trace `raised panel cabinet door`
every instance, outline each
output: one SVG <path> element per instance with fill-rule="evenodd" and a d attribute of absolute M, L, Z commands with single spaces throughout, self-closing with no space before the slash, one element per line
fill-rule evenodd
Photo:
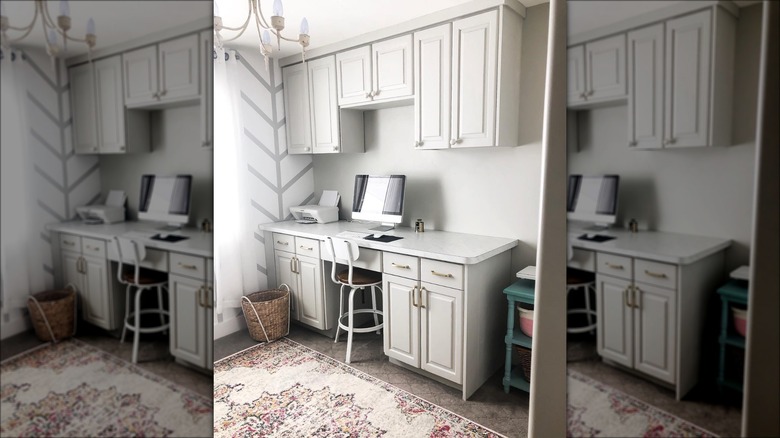
<path fill-rule="evenodd" d="M 365 46 L 336 54 L 338 105 L 346 105 L 370 101 L 372 89 L 371 56 L 371 50 L 370 46 Z"/>
<path fill-rule="evenodd" d="M 655 149 L 663 147 L 663 97 L 664 30 L 663 23 L 633 31 L 628 33 L 628 113 L 629 130 L 628 135 L 629 147 L 640 149 Z"/>
<path fill-rule="evenodd" d="M 313 150 L 314 153 L 336 153 L 340 152 L 339 129 L 339 113 L 336 92 L 336 71 L 335 56 L 329 56 L 308 62 L 309 98 L 311 118 Z"/>
<path fill-rule="evenodd" d="M 676 383 L 676 341 L 677 337 L 676 320 L 676 291 L 644 284 L 639 282 L 635 285 L 634 320 L 634 368 L 647 374 L 670 383 Z"/>
<path fill-rule="evenodd" d="M 421 283 L 420 303 L 421 315 L 421 368 L 427 371 L 456 383 L 461 383 L 462 379 L 463 314 L 463 291 L 435 285 L 430 283 Z"/>
<path fill-rule="evenodd" d="M 412 34 L 402 36 L 377 43 L 371 45 L 372 55 L 373 88 L 374 100 L 378 100 L 413 95 L 412 44 Z"/>
<path fill-rule="evenodd" d="M 71 98 L 71 112 L 73 120 L 73 145 L 75 153 L 97 153 L 99 149 L 95 92 L 93 63 L 85 63 L 69 69 L 70 92 Z"/>
<path fill-rule="evenodd" d="M 309 98 L 309 90 L 308 73 L 305 63 L 284 67 L 282 74 L 283 78 L 287 146 L 289 154 L 312 154 L 311 124 Z"/>
<path fill-rule="evenodd" d="M 160 100 L 165 101 L 199 97 L 198 34 L 188 36 L 160 43 L 158 50 L 159 60 Z"/>
<path fill-rule="evenodd" d="M 586 65 L 586 95 L 588 101 L 598 101 L 604 99 L 625 97 L 627 92 L 626 81 L 626 64 L 625 51 L 626 41 L 625 33 L 588 43 L 585 47 Z"/>
<path fill-rule="evenodd" d="M 97 117 L 99 137 L 100 141 L 99 149 L 101 153 L 126 153 L 125 118 L 125 109 L 122 82 L 122 63 L 120 54 L 94 62 L 94 72 L 96 89 Z"/>
<path fill-rule="evenodd" d="M 298 292 L 299 300 L 298 312 L 300 321 L 316 328 L 325 330 L 325 314 L 323 302 L 324 294 L 321 264 L 320 260 L 317 258 L 302 256 L 297 256 L 296 268 L 298 272 L 299 280 Z"/>
<path fill-rule="evenodd" d="M 452 138 L 450 142 L 452 147 L 483 147 L 495 145 L 495 136 L 497 56 L 497 31 L 498 11 L 491 11 L 453 22 L 452 59 L 453 64 L 452 77 Z"/>
<path fill-rule="evenodd" d="M 294 270 L 294 254 L 282 251 L 275 251 L 275 258 L 276 280 L 278 284 L 287 284 L 290 288 L 290 312 L 292 320 L 299 320 L 299 314 L 298 277 Z"/>
<path fill-rule="evenodd" d="M 81 255 L 78 253 L 66 251 L 62 251 L 61 256 L 64 286 L 65 285 L 71 284 L 76 287 L 80 296 L 79 299 L 83 301 L 86 297 L 83 287 L 83 277 L 81 271 Z M 85 307 L 83 303 L 81 307 Z"/>
<path fill-rule="evenodd" d="M 209 30 L 200 33 L 200 48 L 199 63 L 201 70 L 202 89 L 200 106 L 201 120 L 202 123 L 201 132 L 202 147 L 207 148 L 213 147 L 213 58 L 214 51 L 212 42 L 213 32 Z"/>
<path fill-rule="evenodd" d="M 126 106 L 137 106 L 143 104 L 154 103 L 158 102 L 158 67 L 157 46 L 154 45 L 123 53 L 125 101 Z"/>
<path fill-rule="evenodd" d="M 110 292 L 108 282 L 108 271 L 106 259 L 102 258 L 87 257 L 83 257 L 82 265 L 84 272 L 83 280 L 84 316 L 86 320 L 94 324 L 107 330 L 114 329 L 111 319 L 111 305 Z"/>
<path fill-rule="evenodd" d="M 710 9 L 701 12 L 666 21 L 666 73 L 665 96 L 665 147 L 675 147 L 708 146 L 711 65 L 710 54 L 711 38 Z"/>
<path fill-rule="evenodd" d="M 213 341 L 213 330 L 214 325 L 213 310 L 214 301 L 213 290 L 213 284 L 210 283 L 206 285 L 207 297 L 207 301 L 209 305 L 205 310 L 206 332 L 205 338 L 206 340 L 206 347 L 205 368 L 209 370 L 213 370 Z"/>
<path fill-rule="evenodd" d="M 382 298 L 383 302 L 384 322 L 384 352 L 388 356 L 402 362 L 415 367 L 420 367 L 420 310 L 417 303 L 418 281 L 385 274 L 383 278 Z"/>
<path fill-rule="evenodd" d="M 201 367 L 206 367 L 206 344 L 211 343 L 212 339 L 206 336 L 207 326 L 214 322 L 206 320 L 206 309 L 202 306 L 204 281 L 172 274 L 169 278 L 170 334 L 170 346 L 171 354 L 181 359 Z"/>
<path fill-rule="evenodd" d="M 633 319 L 632 308 L 628 306 L 629 300 L 627 296 L 631 281 L 598 274 L 596 278 L 597 284 L 597 351 L 601 356 L 612 360 L 625 366 L 632 367 L 633 353 L 633 340 L 632 333 Z"/>
<path fill-rule="evenodd" d="M 567 48 L 567 79 L 568 83 L 567 94 L 567 101 L 569 105 L 586 102 L 585 71 L 585 49 L 583 44 Z"/>
<path fill-rule="evenodd" d="M 450 101 L 451 97 L 451 42 L 452 34 L 450 23 L 414 33 L 414 54 L 415 122 L 415 147 L 422 149 L 442 149 L 449 148 L 451 115 Z"/>

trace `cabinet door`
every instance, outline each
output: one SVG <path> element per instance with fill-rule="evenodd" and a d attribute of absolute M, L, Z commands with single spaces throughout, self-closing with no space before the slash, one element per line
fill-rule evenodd
<path fill-rule="evenodd" d="M 213 341 L 206 336 L 207 326 L 214 322 L 206 319 L 206 311 L 201 304 L 204 296 L 204 282 L 199 280 L 172 274 L 169 278 L 169 288 L 170 324 L 170 350 L 173 355 L 186 361 L 201 367 L 205 367 L 207 363 L 206 358 L 206 344 Z"/>
<path fill-rule="evenodd" d="M 155 103 L 158 101 L 158 79 L 157 46 L 154 45 L 128 52 L 123 54 L 124 76 L 125 102 L 127 106 L 137 106 L 138 104 Z"/>
<path fill-rule="evenodd" d="M 188 36 L 164 42 L 159 44 L 158 53 L 159 57 L 158 62 L 159 67 L 160 101 L 173 100 L 180 100 L 199 97 L 198 35 L 194 34 Z"/>
<path fill-rule="evenodd" d="M 336 153 L 340 151 L 339 130 L 339 113 L 336 95 L 336 72 L 334 55 L 308 62 L 309 100 L 311 117 L 313 153 Z"/>
<path fill-rule="evenodd" d="M 451 64 L 451 24 L 447 24 L 437 27 L 414 33 L 415 74 L 414 78 L 415 90 L 415 147 L 425 149 L 438 149 L 449 148 L 450 132 Z"/>
<path fill-rule="evenodd" d="M 67 251 L 62 251 L 61 256 L 64 285 L 73 284 L 79 292 L 81 301 L 85 300 L 86 297 L 83 284 L 83 279 L 81 271 L 81 256 L 79 253 Z"/>
<path fill-rule="evenodd" d="M 95 86 L 96 90 L 97 118 L 100 143 L 99 149 L 101 153 L 122 153 L 126 151 L 125 138 L 125 109 L 122 84 L 122 63 L 120 54 L 112 57 L 99 60 L 94 63 Z"/>
<path fill-rule="evenodd" d="M 463 303 L 463 291 L 435 285 L 428 283 L 421 283 L 422 288 L 420 309 L 421 319 L 420 325 L 421 329 L 421 366 L 424 370 L 457 383 L 461 383 L 463 332 Z"/>
<path fill-rule="evenodd" d="M 371 64 L 371 50 L 369 46 L 364 46 L 351 50 L 336 54 L 338 103 L 340 105 L 345 105 L 371 101 L 372 82 Z"/>
<path fill-rule="evenodd" d="M 204 293 L 205 297 L 204 301 L 208 303 L 208 306 L 205 310 L 206 332 L 205 336 L 206 342 L 206 353 L 205 368 L 212 371 L 214 362 L 213 357 L 213 328 L 215 322 L 213 316 L 214 297 L 213 290 L 213 284 L 210 283 L 206 285 L 206 290 Z"/>
<path fill-rule="evenodd" d="M 647 374 L 670 383 L 676 383 L 676 296 L 675 291 L 639 283 L 635 286 L 634 331 L 634 368 Z"/>
<path fill-rule="evenodd" d="M 325 329 L 325 315 L 323 301 L 324 294 L 321 263 L 318 258 L 298 256 L 296 265 L 298 276 L 298 294 L 299 298 L 298 313 L 300 321 L 318 329 Z"/>
<path fill-rule="evenodd" d="M 413 95 L 412 44 L 412 35 L 410 34 L 371 45 L 372 52 L 373 94 L 374 100 L 386 99 Z"/>
<path fill-rule="evenodd" d="M 625 34 L 621 34 L 613 37 L 606 38 L 589 43 L 585 45 L 586 67 L 586 95 L 588 101 L 596 101 L 610 98 L 621 98 L 626 96 L 626 81 Z"/>
<path fill-rule="evenodd" d="M 568 71 L 567 78 L 568 82 L 567 95 L 567 101 L 569 105 L 585 102 L 586 97 L 585 78 L 585 50 L 584 45 L 579 45 L 568 48 L 567 53 L 567 67 Z"/>
<path fill-rule="evenodd" d="M 85 63 L 69 69 L 70 91 L 73 123 L 73 146 L 75 153 L 98 153 L 98 142 L 97 113 L 96 108 L 93 64 Z"/>
<path fill-rule="evenodd" d="M 628 305 L 628 290 L 631 285 L 630 281 L 603 275 L 597 275 L 597 350 L 600 355 L 628 367 L 632 367 L 633 349 L 632 327 L 633 321 L 632 309 Z"/>
<path fill-rule="evenodd" d="M 663 24 L 658 24 L 628 33 L 628 118 L 629 128 L 628 136 L 629 146 L 638 149 L 654 149 L 663 147 L 663 67 L 664 30 Z"/>
<path fill-rule="evenodd" d="M 287 146 L 289 154 L 310 154 L 312 150 L 309 97 L 309 85 L 306 65 L 302 63 L 283 68 L 284 97 Z"/>
<path fill-rule="evenodd" d="M 213 147 L 213 100 L 212 96 L 213 90 L 213 43 L 212 45 L 213 32 L 209 30 L 200 33 L 200 50 L 199 63 L 201 70 L 202 91 L 200 104 L 201 120 L 202 124 L 201 133 L 202 147 L 207 148 Z"/>
<path fill-rule="evenodd" d="M 485 13 L 459 20 L 453 21 L 453 32 L 452 109 L 452 147 L 476 147 L 493 146 L 495 142 L 496 86 L 497 64 L 497 28 L 498 10 Z"/>
<path fill-rule="evenodd" d="M 419 308 L 416 303 L 417 299 L 417 281 L 390 275 L 383 275 L 383 296 L 384 328 L 383 332 L 384 340 L 384 351 L 386 355 L 397 360 L 415 367 L 420 367 L 420 321 Z"/>
<path fill-rule="evenodd" d="M 708 142 L 710 96 L 709 92 L 711 27 L 710 20 L 711 10 L 701 12 L 670 20 L 666 24 L 666 38 L 665 137 L 666 147 L 706 146 Z"/>
<path fill-rule="evenodd" d="M 82 266 L 84 270 L 83 283 L 83 300 L 84 318 L 88 321 L 107 330 L 111 330 L 115 328 L 111 317 L 112 304 L 108 283 L 108 269 L 106 259 L 102 258 L 87 257 L 83 257 Z"/>
<path fill-rule="evenodd" d="M 290 288 L 290 292 L 291 308 L 290 313 L 293 320 L 299 320 L 299 309 L 298 284 L 298 279 L 293 269 L 294 258 L 294 254 L 282 251 L 275 251 L 275 258 L 276 280 L 278 284 L 287 284 Z"/>

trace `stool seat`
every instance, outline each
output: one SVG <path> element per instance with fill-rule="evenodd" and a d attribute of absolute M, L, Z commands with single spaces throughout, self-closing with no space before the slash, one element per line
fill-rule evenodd
<path fill-rule="evenodd" d="M 362 286 L 381 283 L 382 279 L 381 274 L 361 268 L 353 268 L 352 279 L 352 284 L 356 286 Z M 349 284 L 349 270 L 345 270 L 339 273 L 338 273 L 336 277 L 338 281 L 345 284 Z"/>
<path fill-rule="evenodd" d="M 142 285 L 148 285 L 167 282 L 167 276 L 165 273 L 141 268 L 140 270 L 137 284 Z M 135 283 L 135 273 L 133 267 L 125 267 L 121 275 L 122 280 L 127 283 Z"/>
<path fill-rule="evenodd" d="M 594 275 L 590 273 L 571 269 L 567 269 L 567 286 L 577 284 L 589 283 L 594 281 Z"/>

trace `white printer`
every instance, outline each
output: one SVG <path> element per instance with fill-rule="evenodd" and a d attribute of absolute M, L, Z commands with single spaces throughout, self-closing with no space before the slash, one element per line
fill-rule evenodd
<path fill-rule="evenodd" d="M 300 223 L 321 223 L 321 224 L 338 221 L 338 203 L 340 196 L 337 191 L 324 190 L 322 195 L 318 204 L 314 205 L 307 205 L 294 207 L 290 207 L 290 211 L 296 221 Z"/>
<path fill-rule="evenodd" d="M 123 191 L 112 190 L 107 197 L 105 205 L 89 205 L 76 207 L 76 211 L 83 222 L 90 224 L 96 224 L 101 223 L 110 224 L 125 221 L 125 205 L 126 196 Z"/>

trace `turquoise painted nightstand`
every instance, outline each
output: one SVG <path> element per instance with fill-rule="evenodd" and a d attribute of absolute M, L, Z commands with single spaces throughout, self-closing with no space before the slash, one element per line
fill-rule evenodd
<path fill-rule="evenodd" d="M 734 329 L 731 314 L 730 307 L 735 304 L 747 306 L 748 298 L 748 282 L 740 280 L 732 280 L 721 287 L 717 291 L 720 296 L 722 306 L 721 323 L 721 329 L 719 339 L 720 348 L 719 351 L 719 360 L 718 383 L 719 389 L 728 388 L 741 392 L 743 391 L 743 369 L 731 370 L 726 371 L 729 367 L 726 361 L 726 352 L 728 347 L 735 348 L 744 351 L 745 347 L 745 338 L 737 333 Z"/>
<path fill-rule="evenodd" d="M 505 372 L 503 380 L 504 391 L 508 394 L 510 387 L 514 387 L 530 393 L 530 383 L 524 379 L 523 370 L 518 366 L 512 369 L 512 351 L 513 345 L 519 345 L 530 349 L 532 345 L 532 339 L 521 331 L 519 327 L 514 327 L 516 303 L 521 303 L 534 304 L 534 297 L 535 281 L 531 280 L 519 279 L 511 285 L 504 289 L 503 293 L 507 296 L 508 303 L 507 332 L 505 338 L 506 349 L 505 368 Z"/>

